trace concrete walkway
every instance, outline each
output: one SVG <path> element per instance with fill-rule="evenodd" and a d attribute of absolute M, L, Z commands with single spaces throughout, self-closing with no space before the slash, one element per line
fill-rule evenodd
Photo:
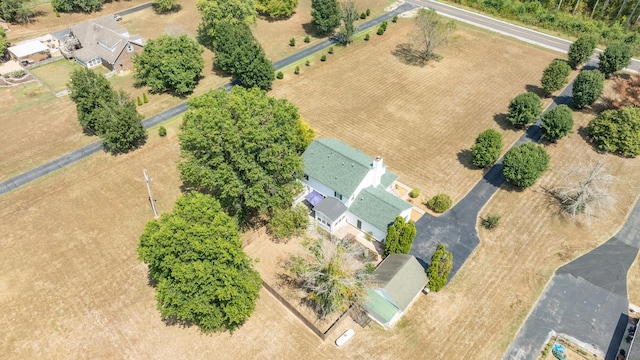
<path fill-rule="evenodd" d="M 0 195 L 7 193 L 64 167 L 74 163 L 101 150 L 102 146 L 101 141 L 97 141 L 65 155 L 64 155 L 40 166 L 1 182 L 0 183 Z M 328 39 L 283 59 L 275 62 L 274 66 L 276 70 L 280 69 L 295 63 L 302 59 L 331 46 L 335 44 L 335 39 Z M 152 127 L 181 114 L 187 110 L 187 104 L 184 102 L 176 106 L 144 120 L 142 125 L 146 128 Z M 403 4 L 402 6 L 377 18 L 371 20 L 359 26 L 357 31 L 362 31 L 380 24 L 382 21 L 390 19 L 395 15 L 415 8 L 415 5 L 409 4 Z M 124 15 L 150 7 L 150 3 L 118 13 Z M 232 83 L 228 83 L 218 88 L 229 91 L 235 84 Z"/>
<path fill-rule="evenodd" d="M 623 337 L 628 322 L 627 272 L 637 255 L 640 244 L 640 202 L 637 202 L 625 225 L 617 234 L 599 247 L 558 269 L 548 284 L 525 322 L 516 335 L 504 356 L 504 360 L 536 360 L 542 348 L 553 333 L 567 335 L 584 343 L 606 359 L 614 359 Z"/>

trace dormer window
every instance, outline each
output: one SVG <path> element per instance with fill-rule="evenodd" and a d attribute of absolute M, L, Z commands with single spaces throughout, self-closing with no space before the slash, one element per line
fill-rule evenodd
<path fill-rule="evenodd" d="M 342 200 L 342 194 L 335 192 L 334 193 L 334 197 L 338 198 L 336 199 Z"/>

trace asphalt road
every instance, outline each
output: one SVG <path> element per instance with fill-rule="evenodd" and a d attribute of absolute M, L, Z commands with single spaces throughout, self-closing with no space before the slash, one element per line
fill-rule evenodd
<path fill-rule="evenodd" d="M 447 17 L 479 27 L 486 29 L 533 44 L 560 52 L 567 53 L 572 42 L 567 40 L 516 25 L 484 15 L 476 13 L 432 0 L 405 0 L 418 6 L 430 8 L 435 10 L 440 14 Z M 626 70 L 636 72 L 640 71 L 640 60 L 634 59 Z M 600 50 L 595 51 L 600 52 Z"/>
<path fill-rule="evenodd" d="M 627 272 L 637 255 L 640 244 L 640 202 L 637 202 L 629 218 L 621 230 L 613 237 L 599 247 L 558 269 L 545 289 L 525 322 L 516 335 L 504 356 L 504 360 L 534 360 L 538 358 L 542 347 L 553 333 L 567 335 L 580 341 L 598 353 L 605 355 L 605 359 L 614 359 L 621 342 L 628 321 Z"/>
<path fill-rule="evenodd" d="M 0 195 L 11 191 L 30 182 L 47 175 L 53 172 L 78 161 L 101 150 L 102 146 L 101 141 L 97 141 L 84 147 L 62 156 L 49 162 L 4 181 L 0 182 Z M 274 62 L 274 68 L 277 70 L 290 65 L 330 46 L 335 44 L 335 39 L 328 39 L 278 61 Z M 187 110 L 187 104 L 184 102 L 176 106 L 144 120 L 142 125 L 146 128 L 152 127 L 181 114 Z M 362 24 L 358 28 L 359 31 L 373 27 L 385 20 L 391 19 L 395 15 L 413 9 L 416 5 L 408 4 L 404 4 L 394 10 Z M 117 13 L 122 16 L 150 7 L 152 3 L 147 3 L 134 8 Z M 227 83 L 219 88 L 229 91 L 235 84 L 232 83 Z M 62 30 L 53 34 L 55 36 L 64 36 L 67 30 Z"/>

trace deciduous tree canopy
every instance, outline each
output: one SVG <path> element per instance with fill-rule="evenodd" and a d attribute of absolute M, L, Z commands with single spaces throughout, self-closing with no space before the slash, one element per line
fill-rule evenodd
<path fill-rule="evenodd" d="M 385 257 L 391 254 L 408 254 L 411 249 L 411 247 L 416 235 L 416 231 L 415 224 L 410 220 L 406 222 L 401 216 L 398 216 L 393 223 L 388 227 L 387 234 L 385 241 L 384 257 Z"/>
<path fill-rule="evenodd" d="M 476 166 L 482 168 L 488 167 L 494 164 L 498 159 L 502 150 L 503 145 L 502 136 L 499 132 L 493 129 L 488 129 L 479 134 L 475 141 L 475 144 L 471 147 L 472 159 L 472 163 Z"/>
<path fill-rule="evenodd" d="M 312 9 L 311 13 L 312 19 L 312 25 L 314 29 L 319 35 L 323 35 L 331 33 L 340 25 L 340 3 L 336 0 L 312 0 Z"/>
<path fill-rule="evenodd" d="M 543 75 L 541 81 L 542 87 L 546 94 L 550 95 L 554 92 L 560 90 L 563 86 L 567 84 L 569 73 L 570 75 L 571 70 L 570 66 L 565 61 L 561 60 L 555 60 L 550 63 L 550 65 L 543 71 Z"/>
<path fill-rule="evenodd" d="M 258 11 L 267 15 L 270 17 L 275 18 L 289 17 L 293 14 L 298 4 L 298 0 L 255 0 L 255 6 Z"/>
<path fill-rule="evenodd" d="M 100 10 L 102 6 L 104 0 L 51 0 L 51 4 L 54 10 L 62 12 L 76 12 L 76 11 L 89 13 Z"/>
<path fill-rule="evenodd" d="M 213 37 L 213 48 L 216 55 L 215 65 L 221 70 L 231 74 L 235 80 L 239 82 L 242 86 L 249 88 L 256 87 L 266 90 L 270 89 L 275 76 L 274 74 L 275 70 L 272 64 L 267 58 L 262 47 L 254 37 L 247 24 L 231 20 L 225 20 L 219 22 L 216 26 L 215 34 Z"/>
<path fill-rule="evenodd" d="M 626 157 L 635 157 L 640 155 L 640 108 L 636 107 L 624 107 L 618 110 L 605 110 L 590 122 L 588 129 L 590 134 L 595 141 L 599 149 L 606 151 L 620 154 Z"/>
<path fill-rule="evenodd" d="M 277 99 L 267 96 L 265 92 L 255 88 L 248 90 L 241 87 L 235 87 L 228 93 L 223 90 L 213 91 L 190 100 L 189 105 L 179 137 L 183 160 L 179 167 L 185 185 L 213 194 L 230 214 L 238 214 L 244 222 L 259 213 L 268 213 L 273 209 L 289 206 L 300 185 L 296 178 L 302 175 L 303 165 L 301 155 L 308 145 L 308 137 L 304 135 L 303 126 L 296 107 L 284 99 Z"/>
<path fill-rule="evenodd" d="M 588 60 L 594 52 L 596 45 L 597 41 L 595 37 L 591 35 L 584 35 L 579 37 L 576 41 L 572 43 L 569 49 L 568 54 L 568 63 L 571 67 L 571 68 L 575 69 L 582 64 Z"/>
<path fill-rule="evenodd" d="M 432 9 L 420 9 L 417 14 L 414 27 L 412 44 L 417 56 L 424 62 L 434 59 L 438 59 L 439 55 L 436 52 L 438 49 L 452 41 L 454 32 L 456 28 L 455 20 L 446 20 L 439 15 Z"/>
<path fill-rule="evenodd" d="M 514 126 L 522 128 L 528 124 L 534 123 L 542 111 L 542 107 L 540 99 L 535 93 L 527 92 L 519 95 L 510 101 L 507 118 Z"/>
<path fill-rule="evenodd" d="M 505 154 L 503 164 L 503 174 L 507 182 L 513 185 L 524 188 L 532 186 L 544 172 L 548 169 L 550 158 L 546 150 L 542 147 L 533 143 L 528 142 L 516 146 L 511 149 Z"/>
<path fill-rule="evenodd" d="M 541 126 L 542 132 L 542 136 L 550 141 L 555 142 L 570 133 L 574 125 L 573 116 L 573 112 L 567 105 L 561 104 L 542 115 L 542 122 Z"/>
<path fill-rule="evenodd" d="M 31 17 L 35 15 L 30 6 L 30 1 L 26 0 L 0 0 L 0 16 L 6 21 L 12 23 L 26 23 L 30 21 Z"/>
<path fill-rule="evenodd" d="M 180 0 L 154 0 L 155 7 L 153 8 L 159 13 L 163 13 L 171 11 L 178 5 L 179 1 Z"/>
<path fill-rule="evenodd" d="M 237 329 L 254 312 L 261 285 L 260 275 L 253 269 L 252 262 L 243 251 L 236 220 L 225 213 L 218 202 L 210 196 L 194 192 L 179 198 L 172 213 L 162 215 L 161 220 L 151 220 L 146 226 L 140 240 L 138 251 L 140 260 L 148 264 L 151 277 L 157 281 L 156 297 L 158 309 L 163 318 L 175 319 L 197 325 L 204 332 L 224 331 Z"/>
<path fill-rule="evenodd" d="M 579 109 L 592 104 L 600 97 L 603 91 L 605 77 L 599 70 L 583 70 L 578 75 L 574 81 L 572 91 L 572 100 L 575 107 Z"/>
<path fill-rule="evenodd" d="M 4 56 L 5 53 L 8 47 L 9 42 L 8 41 L 6 34 L 3 28 L 0 27 L 0 57 Z"/>
<path fill-rule="evenodd" d="M 103 144 L 106 150 L 114 154 L 127 152 L 144 144 L 147 138 L 147 134 L 142 125 L 142 117 L 138 114 L 134 104 L 125 91 L 115 92 L 103 76 L 83 67 L 74 71 L 71 75 L 71 81 L 69 85 L 71 92 L 70 98 L 76 103 L 79 122 L 86 132 L 100 136 L 103 140 Z"/>
<path fill-rule="evenodd" d="M 614 73 L 621 70 L 630 64 L 632 55 L 631 47 L 623 43 L 615 43 L 608 46 L 599 56 L 599 70 L 608 78 Z"/>
<path fill-rule="evenodd" d="M 218 23 L 223 20 L 233 20 L 245 23 L 249 25 L 256 23 L 256 12 L 254 0 L 198 0 L 196 6 L 202 16 L 202 20 L 199 26 L 198 31 L 203 44 L 210 47 Z"/>
<path fill-rule="evenodd" d="M 348 0 L 345 2 L 340 4 L 341 23 L 339 31 L 337 35 L 340 43 L 344 45 L 348 45 L 353 41 L 353 37 L 356 31 L 355 21 L 359 18 L 359 14 L 353 1 L 354 0 Z"/>
<path fill-rule="evenodd" d="M 163 35 L 155 39 L 149 40 L 145 46 L 143 52 L 134 56 L 133 61 L 135 73 L 134 78 L 138 84 L 150 86 L 152 92 L 158 92 L 169 91 L 181 96 L 191 93 L 198 83 L 204 66 L 203 49 L 197 42 L 186 35 L 175 37 L 168 35 Z"/>

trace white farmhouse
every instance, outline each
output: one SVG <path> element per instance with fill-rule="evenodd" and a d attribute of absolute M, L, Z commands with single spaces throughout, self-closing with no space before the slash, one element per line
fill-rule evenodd
<path fill-rule="evenodd" d="M 329 233 L 333 233 L 347 222 L 366 233 L 371 233 L 376 240 L 384 241 L 388 227 L 398 215 L 409 221 L 412 205 L 400 199 L 392 193 L 397 176 L 386 169 L 382 157 L 373 158 L 336 139 L 315 139 L 302 155 L 305 164 L 303 182 L 305 186 L 305 198 L 314 209 L 316 222 Z"/>

